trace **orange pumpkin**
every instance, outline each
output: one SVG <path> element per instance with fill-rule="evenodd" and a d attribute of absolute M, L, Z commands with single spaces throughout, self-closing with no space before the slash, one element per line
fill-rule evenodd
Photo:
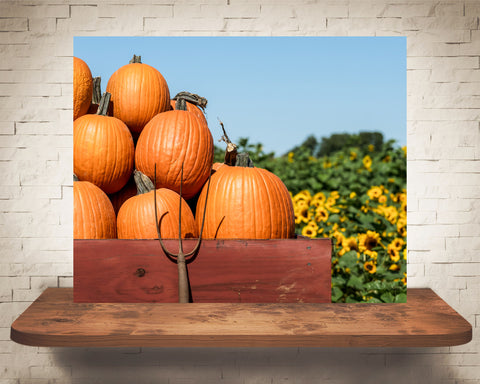
<path fill-rule="evenodd" d="M 87 64 L 82 60 L 74 56 L 73 65 L 73 119 L 75 120 L 81 116 L 85 115 L 88 111 L 92 100 L 93 85 L 92 74 Z"/>
<path fill-rule="evenodd" d="M 294 236 L 295 224 L 293 205 L 288 190 L 280 179 L 272 173 L 264 169 L 247 166 L 238 166 L 238 161 L 236 166 L 223 165 L 211 176 L 210 189 L 205 214 L 205 222 L 203 232 L 203 238 L 232 239 L 260 239 L 289 238 Z M 200 194 L 197 204 L 196 213 L 197 226 L 200 226 L 204 210 L 207 186 L 205 186 Z"/>
<path fill-rule="evenodd" d="M 214 164 L 213 162 L 212 169 L 214 171 L 216 171 L 221 167 L 227 164 L 224 163 L 216 162 Z"/>
<path fill-rule="evenodd" d="M 90 181 L 101 188 L 105 193 L 113 193 L 119 191 L 127 182 L 133 172 L 134 152 L 134 143 L 130 132 L 125 124 L 115 117 L 105 116 L 108 102 L 104 102 L 104 108 L 99 107 L 99 114 L 82 116 L 74 122 L 74 172 L 80 180 Z M 103 96 L 108 98 L 108 92 Z"/>
<path fill-rule="evenodd" d="M 99 188 L 90 182 L 84 181 L 74 181 L 74 239 L 103 239 L 116 238 L 116 219 L 113 207 L 107 195 Z"/>
<path fill-rule="evenodd" d="M 155 221 L 154 194 L 153 190 L 142 194 L 139 188 L 139 194 L 127 200 L 121 207 L 117 216 L 117 224 L 118 238 L 123 239 L 153 239 L 158 237 Z M 168 212 L 162 221 L 161 232 L 162 238 L 178 238 L 179 222 L 179 212 L 180 196 L 176 192 L 163 188 L 156 190 L 157 212 L 158 221 L 164 213 Z M 192 211 L 182 198 L 182 211 L 181 224 L 182 238 L 191 238 L 198 237 L 198 231 Z"/>
<path fill-rule="evenodd" d="M 210 174 L 213 162 L 213 139 L 210 131 L 206 123 L 191 112 L 180 110 L 173 110 L 156 115 L 145 127 L 140 135 L 136 146 L 135 159 L 136 168 L 153 180 L 155 176 L 154 168 L 157 164 L 156 179 L 156 188 L 168 188 L 180 192 L 181 168 L 184 165 L 183 178 L 182 197 L 188 199 L 194 196 L 200 190 Z"/>
<path fill-rule="evenodd" d="M 109 80 L 107 86 L 106 91 L 112 94 L 113 115 L 124 122 L 133 133 L 140 133 L 149 120 L 157 114 L 170 109 L 170 95 L 168 86 L 162 74 L 156 69 L 151 66 L 142 63 L 139 57 L 135 56 L 130 64 L 125 65 L 116 71 Z"/>

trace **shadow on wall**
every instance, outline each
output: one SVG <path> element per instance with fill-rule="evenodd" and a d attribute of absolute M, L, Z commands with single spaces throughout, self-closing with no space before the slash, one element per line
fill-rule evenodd
<path fill-rule="evenodd" d="M 202 348 L 59 348 L 57 349 L 45 349 L 54 354 L 57 368 L 65 367 L 65 376 L 71 375 L 71 380 L 76 384 L 90 383 L 119 384 L 136 383 L 140 384 L 153 383 L 157 384 L 190 383 L 319 383 L 395 383 L 418 382 L 428 383 L 438 382 L 432 368 L 432 354 L 442 352 L 443 348 L 408 348 L 402 349 L 394 348 Z"/>

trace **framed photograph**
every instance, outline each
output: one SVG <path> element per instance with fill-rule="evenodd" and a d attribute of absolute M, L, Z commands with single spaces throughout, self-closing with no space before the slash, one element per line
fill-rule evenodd
<path fill-rule="evenodd" d="M 74 180 L 74 288 L 79 301 L 175 301 L 182 290 L 186 301 L 406 303 L 407 220 L 406 213 L 406 37 L 74 37 Z M 180 288 L 180 276 L 186 275 L 187 287 Z M 124 252 L 129 257 L 114 258 Z M 158 238 L 166 239 L 161 247 Z"/>

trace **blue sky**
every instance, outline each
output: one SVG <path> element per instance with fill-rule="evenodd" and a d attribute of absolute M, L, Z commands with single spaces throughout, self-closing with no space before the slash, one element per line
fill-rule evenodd
<path fill-rule="evenodd" d="M 89 65 L 93 76 L 102 76 L 102 91 L 105 91 L 109 77 L 136 54 L 142 56 L 142 61 L 158 69 L 166 79 L 172 96 L 181 91 L 189 91 L 208 98 L 207 120 L 214 139 L 219 140 L 222 134 L 217 118 L 222 120 L 232 141 L 238 141 L 238 137 L 248 137 L 252 143 L 262 143 L 266 151 L 273 151 L 280 156 L 312 134 L 318 138 L 339 132 L 382 131 L 386 140 L 395 139 L 400 146 L 406 145 L 406 37 L 74 37 L 74 55 L 84 60 Z"/>

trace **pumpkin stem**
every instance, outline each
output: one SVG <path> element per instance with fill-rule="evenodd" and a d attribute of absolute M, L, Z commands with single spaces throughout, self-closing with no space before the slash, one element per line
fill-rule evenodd
<path fill-rule="evenodd" d="M 141 56 L 138 56 L 134 54 L 133 58 L 129 61 L 129 64 L 136 63 L 142 63 L 141 60 Z"/>
<path fill-rule="evenodd" d="M 77 175 L 75 174 L 73 174 L 73 181 L 79 181 L 79 179 Z"/>
<path fill-rule="evenodd" d="M 175 106 L 175 110 L 178 110 L 187 111 L 187 103 L 185 99 L 184 98 L 180 98 L 176 100 Z"/>
<path fill-rule="evenodd" d="M 141 172 L 136 170 L 134 170 L 134 179 L 137 189 L 137 195 L 141 195 L 142 194 L 147 193 L 155 189 L 155 185 L 153 183 L 150 178 Z"/>
<path fill-rule="evenodd" d="M 203 110 L 206 108 L 208 101 L 207 99 L 196 94 L 190 93 L 191 92 L 181 91 L 172 99 L 178 102 L 178 100 L 183 99 L 186 101 L 199 107 Z"/>
<path fill-rule="evenodd" d="M 107 114 L 110 102 L 111 94 L 107 92 L 105 92 L 102 96 L 99 103 L 98 109 L 96 115 L 106 116 Z"/>
<path fill-rule="evenodd" d="M 242 167 L 254 167 L 253 161 L 250 158 L 248 152 L 238 153 L 235 166 Z"/>
<path fill-rule="evenodd" d="M 217 117 L 218 120 L 221 126 L 223 131 L 223 135 L 219 141 L 223 141 L 228 144 L 225 152 L 224 163 L 230 166 L 235 166 L 236 162 L 237 154 L 237 145 L 231 142 L 226 132 L 223 122 Z"/>
<path fill-rule="evenodd" d="M 93 80 L 93 89 L 92 100 L 92 104 L 100 104 L 101 96 L 102 98 L 101 89 L 101 77 L 94 77 Z"/>

